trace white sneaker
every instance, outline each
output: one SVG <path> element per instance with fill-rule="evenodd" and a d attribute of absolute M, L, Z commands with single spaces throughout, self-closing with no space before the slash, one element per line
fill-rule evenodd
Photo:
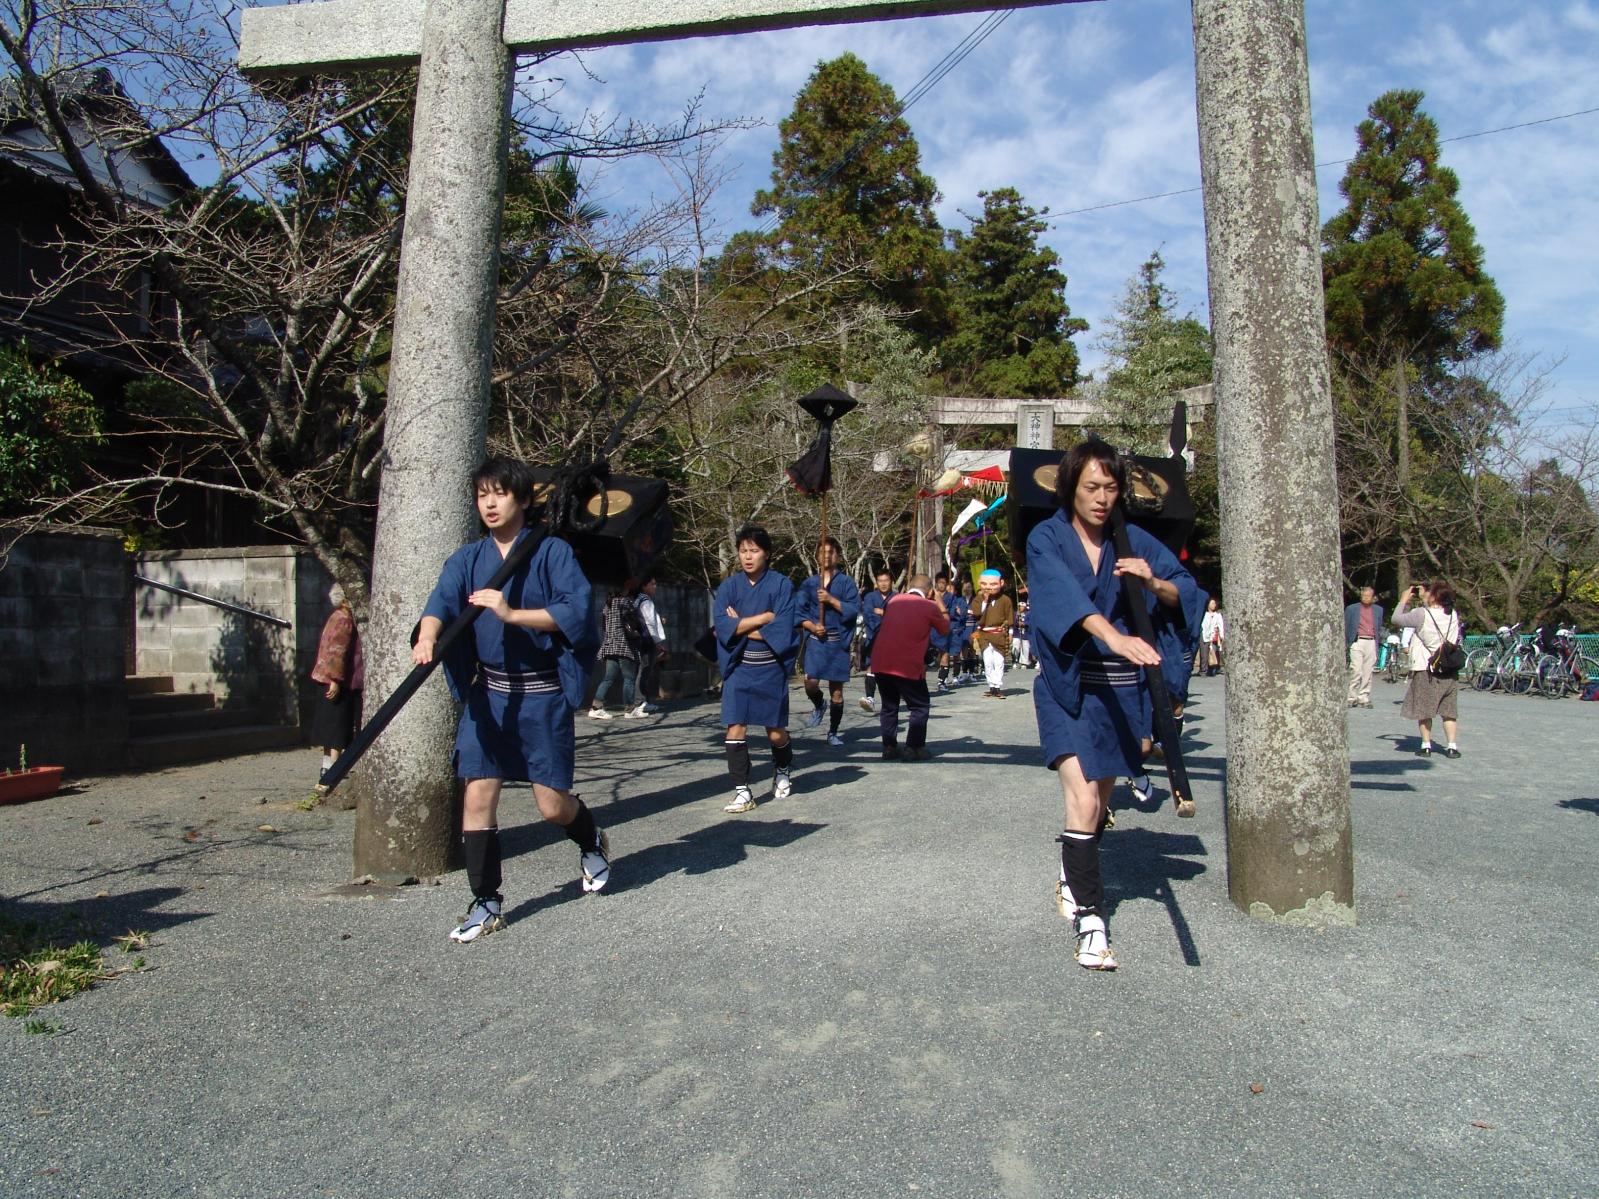
<path fill-rule="evenodd" d="M 807 718 L 805 727 L 810 728 L 819 727 L 824 719 L 824 710 L 821 708 L 815 708 Z"/>
<path fill-rule="evenodd" d="M 610 865 L 608 835 L 604 830 L 599 830 L 599 846 L 593 851 L 585 851 L 580 854 L 580 866 L 582 873 L 582 890 L 586 893 L 600 892 L 608 883 Z"/>
<path fill-rule="evenodd" d="M 791 772 L 786 769 L 777 769 L 774 776 L 773 793 L 773 798 L 778 800 L 790 798 L 792 792 L 792 785 Z"/>
<path fill-rule="evenodd" d="M 826 739 L 828 745 L 834 747 L 844 747 L 845 743 L 841 736 L 835 733 L 830 733 Z"/>
<path fill-rule="evenodd" d="M 651 702 L 646 701 L 640 705 L 641 711 L 646 714 L 651 715 L 660 713 L 662 709 L 657 705 Z"/>
<path fill-rule="evenodd" d="M 757 806 L 749 787 L 741 784 L 735 788 L 735 794 L 731 802 L 723 807 L 723 812 L 735 814 L 750 811 Z"/>
<path fill-rule="evenodd" d="M 631 719 L 640 719 L 645 718 L 648 714 L 645 707 L 642 703 L 624 712 L 624 718 Z"/>
<path fill-rule="evenodd" d="M 872 697 L 862 696 L 858 702 L 862 710 L 869 713 L 875 713 L 879 710 L 876 700 Z"/>
<path fill-rule="evenodd" d="M 1118 964 L 1108 942 L 1108 933 L 1103 918 L 1097 914 L 1080 915 L 1076 922 L 1078 940 L 1076 959 L 1079 965 L 1091 970 L 1114 971 Z"/>
<path fill-rule="evenodd" d="M 1132 795 L 1137 801 L 1147 804 L 1153 802 L 1156 797 L 1150 777 L 1146 774 L 1135 778 L 1129 778 L 1126 783 Z"/>
<path fill-rule="evenodd" d="M 609 720 L 613 719 L 612 715 L 603 707 L 591 707 L 588 712 L 590 718 L 598 720 Z"/>

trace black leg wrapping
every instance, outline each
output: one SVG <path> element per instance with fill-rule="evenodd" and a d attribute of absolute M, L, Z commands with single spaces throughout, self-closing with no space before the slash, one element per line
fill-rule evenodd
<path fill-rule="evenodd" d="M 463 831 L 463 853 L 470 887 L 474 897 L 483 899 L 498 898 L 502 882 L 500 837 L 498 828 Z"/>
<path fill-rule="evenodd" d="M 585 852 L 597 849 L 599 844 L 599 834 L 591 813 L 581 800 L 577 799 L 578 809 L 577 816 L 565 827 L 566 835 Z"/>
<path fill-rule="evenodd" d="M 869 673 L 865 676 L 864 685 L 864 693 L 867 698 L 871 698 L 875 696 L 877 688 L 875 675 Z"/>
<path fill-rule="evenodd" d="M 837 734 L 841 723 L 842 715 L 842 705 L 839 703 L 829 703 L 829 730 L 830 734 Z"/>
<path fill-rule="evenodd" d="M 951 669 L 947 666 L 940 666 L 938 673 L 938 680 L 941 685 L 946 683 Z"/>
<path fill-rule="evenodd" d="M 772 745 L 772 753 L 774 765 L 777 769 L 787 770 L 791 768 L 793 760 L 792 740 L 788 738 L 780 745 Z M 748 775 L 748 757 L 747 752 L 745 757 L 746 767 L 746 780 Z"/>
<path fill-rule="evenodd" d="M 750 780 L 751 768 L 747 740 L 728 740 L 725 741 L 729 774 L 735 785 L 747 786 Z"/>
<path fill-rule="evenodd" d="M 1103 891 L 1099 865 L 1098 836 L 1068 833 L 1061 836 L 1063 866 L 1073 896 L 1082 910 L 1102 913 Z"/>

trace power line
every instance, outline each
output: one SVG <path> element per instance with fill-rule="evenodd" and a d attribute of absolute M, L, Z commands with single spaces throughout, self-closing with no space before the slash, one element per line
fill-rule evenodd
<path fill-rule="evenodd" d="M 1181 189 L 1099 204 L 1051 214 L 1052 226 L 1067 217 L 1166 198 L 1201 192 L 1203 187 L 1196 186 Z M 1503 126 L 1440 139 L 1440 144 L 1465 140 L 1574 118 L 1599 112 L 1599 106 L 1567 113 Z M 1347 158 L 1315 164 L 1317 170 L 1349 164 L 1354 158 Z"/>
<path fill-rule="evenodd" d="M 886 129 L 912 106 L 928 94 L 969 55 L 1010 18 L 1014 10 L 1009 9 L 989 13 L 982 22 L 971 30 L 913 85 L 891 112 L 880 118 L 860 134 L 842 156 L 812 181 L 811 190 L 818 191 L 824 188 L 861 153 L 877 140 Z M 757 237 L 767 236 L 782 222 L 783 215 L 780 206 L 754 231 Z"/>

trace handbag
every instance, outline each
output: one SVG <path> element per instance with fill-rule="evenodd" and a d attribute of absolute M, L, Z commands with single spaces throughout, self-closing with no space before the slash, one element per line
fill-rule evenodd
<path fill-rule="evenodd" d="M 1428 667 L 1429 673 L 1436 677 L 1447 678 L 1456 678 L 1465 664 L 1466 655 L 1461 645 L 1456 642 L 1449 640 L 1444 630 L 1439 630 L 1444 638 L 1429 660 Z M 1429 618 L 1437 629 L 1436 617 L 1429 611 Z"/>

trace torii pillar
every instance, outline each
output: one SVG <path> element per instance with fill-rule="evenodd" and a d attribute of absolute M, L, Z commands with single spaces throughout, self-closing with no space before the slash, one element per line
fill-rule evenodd
<path fill-rule="evenodd" d="M 1224 560 L 1242 655 L 1229 686 L 1229 809 L 1239 809 L 1253 835 L 1229 838 L 1231 853 L 1262 858 L 1264 870 L 1232 868 L 1234 900 L 1257 914 L 1351 911 L 1346 750 L 1327 719 L 1342 691 L 1335 630 L 1338 545 L 1335 524 L 1300 518 L 1307 511 L 1331 512 L 1331 403 L 1323 349 L 1306 338 L 1322 322 L 1320 289 L 1307 289 L 1317 244 L 1302 0 L 1193 0 L 1221 441 Z M 485 440 L 509 103 L 515 53 L 1063 2 L 1057 0 L 612 0 L 326 0 L 243 12 L 240 69 L 257 73 L 305 73 L 421 63 L 391 367 L 368 645 L 372 694 L 388 695 L 409 670 L 408 635 L 446 553 L 472 536 L 474 524 L 464 481 Z M 454 831 L 450 761 L 453 710 L 441 685 L 419 691 L 357 771 L 356 873 L 386 878 L 439 873 L 448 867 Z M 1271 522 L 1285 518 L 1305 539 L 1291 546 Z M 1278 451 L 1307 470 L 1264 465 Z M 1293 327 L 1285 339 L 1269 336 L 1268 320 Z M 1325 433 L 1307 462 L 1304 448 Z M 1290 596 L 1277 589 L 1291 573 Z"/>
<path fill-rule="evenodd" d="M 1332 403 L 1326 353 L 1319 231 L 1303 0 L 1193 0 L 1199 134 L 1204 191 L 1215 376 L 1223 569 L 1230 626 L 1226 704 L 1226 815 L 1230 893 L 1236 905 L 1252 915 L 1298 923 L 1352 923 L 1355 915 L 1340 585 L 1340 553 Z"/>
<path fill-rule="evenodd" d="M 509 106 L 517 52 L 1028 6 L 1062 0 L 759 0 L 605 0 L 328 0 L 243 10 L 239 67 L 247 74 L 309 74 L 420 64 L 392 348 L 366 656 L 368 694 L 386 698 L 410 672 L 409 638 L 444 558 L 475 534 L 476 522 L 466 480 L 484 451 L 490 390 L 501 211 L 509 137 Z M 348 783 L 358 804 L 353 872 L 389 882 L 448 870 L 456 834 L 452 757 L 455 710 L 441 681 L 418 691 L 360 763 Z"/>

